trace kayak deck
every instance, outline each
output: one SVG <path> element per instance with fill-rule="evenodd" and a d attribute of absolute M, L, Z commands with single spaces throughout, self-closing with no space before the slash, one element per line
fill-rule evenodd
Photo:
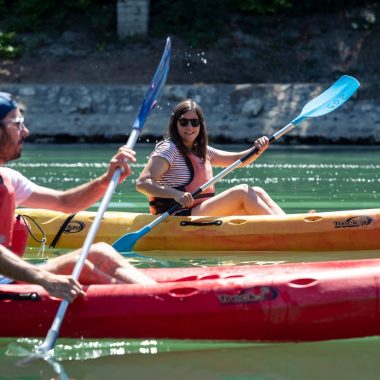
<path fill-rule="evenodd" d="M 139 251 L 173 250 L 178 251 L 348 251 L 380 249 L 380 209 L 340 211 L 272 216 L 248 216 L 208 217 L 184 217 L 170 216 L 137 241 L 134 250 Z M 80 212 L 72 216 L 63 213 L 37 209 L 18 209 L 17 213 L 33 219 L 43 230 L 46 236 L 48 245 L 58 248 L 80 248 L 97 213 L 94 212 Z M 125 234 L 139 230 L 154 220 L 156 216 L 140 213 L 106 212 L 94 241 L 102 241 L 111 244 Z M 41 238 L 41 233 L 35 225 L 31 223 L 32 233 Z M 37 246 L 40 244 L 30 237 L 28 246 Z"/>

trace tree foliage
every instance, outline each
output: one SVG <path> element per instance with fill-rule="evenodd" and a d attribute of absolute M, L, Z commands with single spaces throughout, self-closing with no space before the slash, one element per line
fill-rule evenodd
<path fill-rule="evenodd" d="M 272 14 L 287 8 L 290 8 L 292 4 L 292 0 L 235 0 L 232 5 L 236 9 L 245 12 L 256 12 L 260 14 Z"/>
<path fill-rule="evenodd" d="M 154 36 L 171 35 L 179 35 L 195 46 L 201 42 L 203 46 L 212 43 L 228 30 L 234 11 L 252 16 L 273 15 L 284 13 L 305 17 L 314 12 L 328 12 L 346 8 L 352 6 L 361 6 L 373 3 L 379 3 L 380 0 L 321 0 L 315 1 L 293 0 L 150 0 L 150 20 L 149 33 Z M 17 47 L 17 34 L 22 33 L 36 33 L 40 32 L 53 34 L 79 27 L 83 24 L 90 29 L 91 37 L 98 37 L 103 43 L 116 37 L 116 10 L 117 0 L 0 0 L 0 56 L 18 56 L 21 47 Z"/>
<path fill-rule="evenodd" d="M 29 32 L 50 31 L 59 31 L 70 25 L 73 15 L 75 18 L 82 17 L 89 20 L 94 29 L 99 31 L 100 28 L 104 27 L 104 19 L 110 19 L 109 14 L 116 14 L 116 0 L 111 1 L 107 0 L 67 0 L 63 1 L 59 0 L 0 0 L 0 20 L 4 28 L 8 31 L 23 33 Z M 113 23 L 110 27 L 114 27 L 114 18 Z"/>
<path fill-rule="evenodd" d="M 176 34 L 181 36 L 188 40 L 192 45 L 197 45 L 200 40 L 204 44 L 214 41 L 223 30 L 228 18 L 228 9 L 230 0 L 179 0 L 175 1 L 169 0 L 158 0 L 156 1 L 151 1 L 151 11 L 150 30 L 153 35 L 159 35 Z"/>

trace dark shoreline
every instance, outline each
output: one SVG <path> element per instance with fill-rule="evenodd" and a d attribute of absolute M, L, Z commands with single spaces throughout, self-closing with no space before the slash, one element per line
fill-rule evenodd
<path fill-rule="evenodd" d="M 28 138 L 28 143 L 43 144 L 99 144 L 103 143 L 112 144 L 121 144 L 126 143 L 128 135 L 116 135 L 111 137 L 99 135 L 89 136 L 57 135 L 43 135 L 31 134 Z M 288 135 L 275 142 L 275 145 L 287 146 L 310 145 L 316 145 L 320 146 L 324 145 L 333 146 L 354 146 L 358 145 L 365 146 L 380 146 L 380 141 L 376 141 L 371 138 L 356 138 L 349 139 L 345 138 L 335 139 L 334 140 L 318 136 L 314 137 L 310 136 L 306 137 L 298 136 L 290 136 Z M 244 138 L 236 140 L 229 139 L 224 136 L 210 136 L 209 140 L 211 144 L 248 144 L 252 143 L 253 139 Z M 147 144 L 151 144 L 160 140 L 157 136 L 150 135 L 145 135 L 141 138 L 139 138 L 138 143 Z"/>

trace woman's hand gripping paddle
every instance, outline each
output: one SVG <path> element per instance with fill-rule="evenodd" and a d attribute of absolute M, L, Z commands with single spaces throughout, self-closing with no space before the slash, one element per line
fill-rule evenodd
<path fill-rule="evenodd" d="M 346 102 L 358 88 L 360 84 L 356 79 L 350 76 L 342 75 L 334 84 L 321 94 L 306 104 L 297 118 L 296 118 L 279 131 L 269 138 L 270 143 L 278 139 L 292 129 L 302 121 L 308 118 L 321 116 L 332 112 Z M 126 234 L 119 238 L 112 246 L 120 252 L 127 252 L 131 251 L 138 240 L 150 231 L 154 227 L 176 211 L 180 209 L 180 205 L 176 204 L 152 222 L 138 231 Z M 250 152 L 232 164 L 192 193 L 193 199 L 204 190 L 222 178 L 246 160 L 258 152 L 258 148 L 253 148 Z"/>
<path fill-rule="evenodd" d="M 156 104 L 160 93 L 165 83 L 169 69 L 171 49 L 171 41 L 168 37 L 166 44 L 161 60 L 157 68 L 142 105 L 133 125 L 127 144 L 128 148 L 133 148 L 142 130 L 147 117 Z M 121 169 L 117 169 L 114 173 L 97 212 L 95 219 L 91 226 L 83 246 L 79 259 L 74 267 L 72 275 L 75 279 L 79 278 L 81 272 L 91 246 L 94 240 L 101 221 L 120 178 Z M 45 340 L 41 345 L 37 347 L 37 356 L 42 357 L 48 356 L 48 352 L 54 347 L 66 311 L 68 306 L 68 301 L 64 300 L 60 305 L 55 318 Z"/>

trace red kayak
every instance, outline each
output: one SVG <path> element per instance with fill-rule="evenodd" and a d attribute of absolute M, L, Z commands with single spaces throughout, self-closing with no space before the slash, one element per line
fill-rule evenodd
<path fill-rule="evenodd" d="M 60 331 L 60 337 L 109 338 L 161 338 L 184 339 L 239 340 L 281 342 L 290 341 L 308 341 L 360 337 L 375 335 L 380 335 L 380 259 L 283 264 L 272 266 L 244 266 L 155 269 L 145 269 L 146 273 L 159 281 L 154 285 L 91 285 L 86 287 L 87 297 L 78 299 L 69 306 Z M 0 286 L 0 337 L 44 337 L 51 325 L 59 305 L 59 300 L 53 299 L 39 286 L 13 284 Z"/>

